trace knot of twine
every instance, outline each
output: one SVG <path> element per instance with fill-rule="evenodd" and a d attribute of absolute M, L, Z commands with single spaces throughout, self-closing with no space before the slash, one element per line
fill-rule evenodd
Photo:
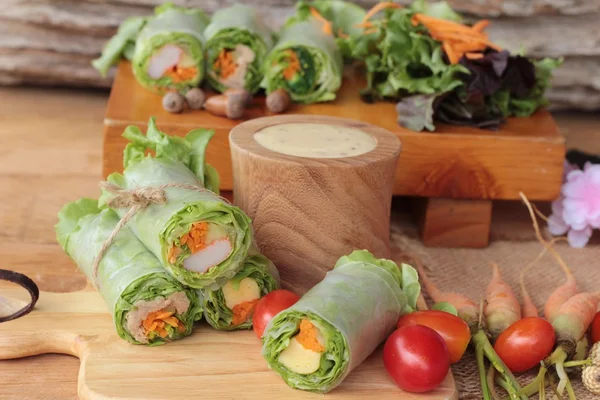
<path fill-rule="evenodd" d="M 226 199 L 213 193 L 204 187 L 191 184 L 179 183 L 172 183 L 156 186 L 144 187 L 140 187 L 128 190 L 107 181 L 100 182 L 100 188 L 114 194 L 107 202 L 108 206 L 113 209 L 122 208 L 129 208 L 127 212 L 120 220 L 110 235 L 104 242 L 94 261 L 92 268 L 92 275 L 95 285 L 99 287 L 98 277 L 97 277 L 99 265 L 105 253 L 119 232 L 133 217 L 138 212 L 153 204 L 164 205 L 167 201 L 167 195 L 165 189 L 170 188 L 177 188 L 190 190 L 198 192 L 207 192 L 211 193 L 216 197 L 229 204 L 231 203 Z"/>

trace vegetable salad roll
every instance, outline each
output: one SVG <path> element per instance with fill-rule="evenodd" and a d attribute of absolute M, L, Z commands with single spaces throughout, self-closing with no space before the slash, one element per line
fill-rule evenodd
<path fill-rule="evenodd" d="M 231 88 L 244 89 L 251 93 L 255 93 L 258 89 L 263 76 L 262 71 L 262 65 L 269 50 L 273 44 L 272 32 L 267 27 L 258 12 L 253 7 L 237 4 L 215 12 L 210 23 L 204 32 L 206 40 L 207 67 L 208 71 L 207 77 L 212 87 L 221 92 Z"/>
<path fill-rule="evenodd" d="M 105 301 L 113 317 L 118 336 L 134 344 L 158 345 L 179 339 L 190 334 L 195 320 L 201 319 L 201 306 L 194 291 L 186 288 L 166 272 L 159 261 L 137 238 L 127 227 L 122 228 L 104 254 L 99 265 L 96 282 L 92 272 L 94 261 L 106 240 L 119 222 L 118 215 L 109 209 L 99 210 L 97 200 L 82 199 L 68 204 L 59 213 L 59 221 L 56 227 L 58 241 L 67 254 L 76 262 L 80 269 L 92 283 L 97 284 L 97 289 Z"/>
<path fill-rule="evenodd" d="M 200 9 L 187 9 L 166 4 L 156 8 L 156 16 L 149 20 L 139 34 L 136 42 L 135 51 L 132 61 L 134 74 L 138 82 L 144 87 L 158 91 L 175 90 L 181 90 L 198 86 L 204 78 L 204 39 L 203 32 L 209 21 L 208 16 Z"/>
<path fill-rule="evenodd" d="M 254 254 L 248 256 L 244 263 L 243 267 L 233 278 L 226 282 L 224 286 L 214 291 L 203 291 L 204 305 L 204 315 L 208 323 L 216 329 L 224 330 L 247 329 L 252 328 L 252 318 L 255 306 L 263 296 L 279 287 L 279 274 L 272 262 L 260 254 Z"/>
<path fill-rule="evenodd" d="M 342 55 L 331 33 L 324 32 L 322 23 L 312 18 L 307 20 L 293 23 L 284 28 L 278 42 L 268 56 L 264 66 L 265 76 L 261 84 L 268 94 L 281 88 L 286 91 L 294 102 L 309 104 L 311 103 L 334 100 L 337 92 L 341 85 L 343 62 Z"/>
<path fill-rule="evenodd" d="M 125 190 L 172 185 L 181 187 L 165 187 L 166 200 L 165 204 L 152 204 L 136 213 L 127 224 L 144 244 L 180 282 L 197 289 L 217 289 L 234 276 L 241 269 L 253 239 L 253 235 L 250 218 L 242 211 L 203 187 L 208 182 L 204 159 L 204 150 L 214 132 L 200 129 L 192 131 L 184 138 L 170 137 L 157 130 L 152 119 L 145 137 L 136 126 L 127 127 L 124 136 L 133 141 L 125 149 L 124 174 L 114 173 L 107 178 L 109 182 Z M 110 206 L 110 199 L 114 194 L 104 190 L 100 204 Z M 114 207 L 122 218 L 129 209 Z M 144 156 L 147 148 L 155 150 L 156 156 Z"/>
<path fill-rule="evenodd" d="M 400 270 L 393 261 L 373 257 L 368 251 L 362 250 L 341 258 L 323 280 L 307 293 L 295 304 L 275 316 L 268 324 L 263 335 L 263 345 L 262 352 L 270 367 L 280 375 L 290 387 L 308 391 L 326 393 L 338 386 L 353 369 L 365 360 L 394 329 L 400 316 L 415 310 L 420 288 L 417 272 L 410 266 L 403 264 Z"/>

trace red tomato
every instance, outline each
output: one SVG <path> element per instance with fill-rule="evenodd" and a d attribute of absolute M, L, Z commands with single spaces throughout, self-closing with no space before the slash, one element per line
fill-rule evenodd
<path fill-rule="evenodd" d="M 597 312 L 595 316 L 591 325 L 591 329 L 592 341 L 593 343 L 600 342 L 600 312 Z"/>
<path fill-rule="evenodd" d="M 383 352 L 383 359 L 386 370 L 398 386 L 405 391 L 419 393 L 430 391 L 437 387 L 445 378 L 450 368 L 449 355 L 445 341 L 436 331 L 428 327 L 420 325 L 407 325 L 396 330 L 386 341 Z"/>
<path fill-rule="evenodd" d="M 408 314 L 401 317 L 398 322 L 398 328 L 408 325 L 422 325 L 434 329 L 444 340 L 448 348 L 451 364 L 458 362 L 462 357 L 471 339 L 471 335 L 469 327 L 465 321 L 458 317 L 447 312 L 435 310 L 428 310 L 426 311 L 419 311 Z"/>
<path fill-rule="evenodd" d="M 255 308 L 252 321 L 253 323 L 253 329 L 258 338 L 260 339 L 266 326 L 273 317 L 280 312 L 288 308 L 297 302 L 301 298 L 293 292 L 286 290 L 280 289 L 271 292 L 260 299 Z"/>
<path fill-rule="evenodd" d="M 512 372 L 518 373 L 526 371 L 536 366 L 552 352 L 555 342 L 555 333 L 551 324 L 545 319 L 538 317 L 526 317 L 514 323 L 499 335 L 494 345 L 494 349 L 498 355 Z"/>

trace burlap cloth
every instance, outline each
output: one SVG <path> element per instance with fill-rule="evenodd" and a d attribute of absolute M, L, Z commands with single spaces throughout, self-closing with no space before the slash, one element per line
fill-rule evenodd
<path fill-rule="evenodd" d="M 409 205 L 400 200 L 394 200 L 391 237 L 395 261 L 407 260 L 411 256 L 416 257 L 425 267 L 433 281 L 443 290 L 460 292 L 477 301 L 483 296 L 491 275 L 490 263 L 495 262 L 500 266 L 503 277 L 513 288 L 516 294 L 520 295 L 519 284 L 519 271 L 534 260 L 543 248 L 535 238 L 534 230 L 524 205 L 518 202 L 499 202 L 494 204 L 494 212 L 490 246 L 484 249 L 459 249 L 425 248 L 419 239 L 416 227 L 410 215 Z M 556 245 L 557 250 L 572 270 L 582 291 L 596 291 L 600 289 L 600 241 L 597 234 L 585 249 L 573 249 L 563 242 Z M 564 281 L 564 276 L 559 266 L 550 255 L 546 254 L 531 270 L 525 280 L 531 296 L 540 310 L 551 291 Z M 482 399 L 474 352 L 470 348 L 462 361 L 452 367 L 458 390 L 460 399 Z M 580 376 L 578 372 L 571 377 L 578 399 L 599 399 L 599 397 L 588 392 L 581 383 Z M 524 382 L 529 381 L 536 375 L 532 372 L 517 377 Z M 548 205 L 540 204 L 540 208 L 548 215 Z M 547 398 L 555 398 L 548 389 Z M 544 222 L 540 221 L 541 226 L 545 226 Z"/>

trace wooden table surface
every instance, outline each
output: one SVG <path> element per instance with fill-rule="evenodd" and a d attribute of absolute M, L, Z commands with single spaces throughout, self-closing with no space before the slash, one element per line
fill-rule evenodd
<path fill-rule="evenodd" d="M 103 118 L 108 92 L 79 91 L 58 89 L 12 88 L 0 88 L 0 268 L 15 270 L 26 274 L 36 281 L 41 290 L 60 292 L 79 290 L 85 286 L 85 279 L 55 241 L 54 226 L 58 210 L 67 202 L 85 196 L 95 197 L 98 193 L 97 185 L 101 176 Z M 45 355 L 20 360 L 0 361 L 0 399 L 77 399 L 76 383 L 79 363 L 73 356 Z M 570 149 L 576 147 L 600 154 L 600 116 L 596 114 L 565 114 L 557 117 Z M 5 284 L 0 284 L 0 295 Z"/>

